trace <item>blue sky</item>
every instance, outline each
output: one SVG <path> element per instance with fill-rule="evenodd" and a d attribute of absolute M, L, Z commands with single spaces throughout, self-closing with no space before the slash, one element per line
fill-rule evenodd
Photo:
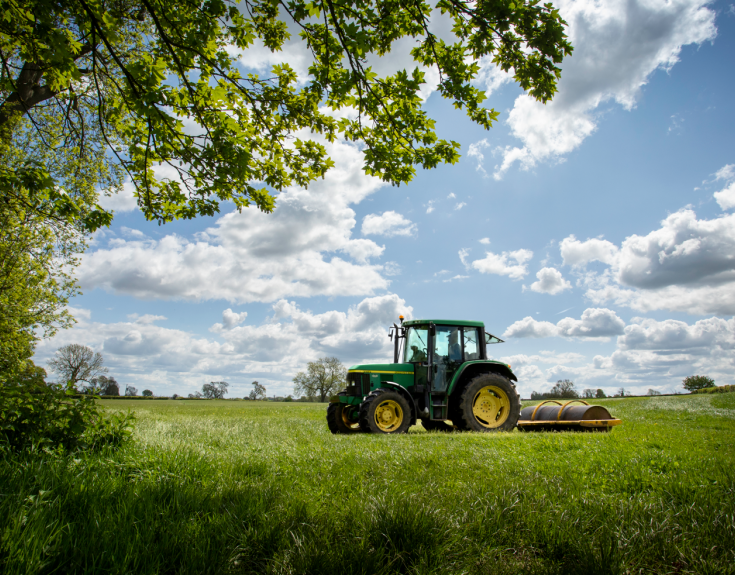
<path fill-rule="evenodd" d="M 397 317 L 478 319 L 507 342 L 491 348 L 496 357 L 512 363 L 524 398 L 567 377 L 583 388 L 673 391 L 688 374 L 709 374 L 718 384 L 735 383 L 735 98 L 735 8 L 731 2 L 614 0 L 603 3 L 581 0 L 556 3 L 569 24 L 575 54 L 565 62 L 558 96 L 546 106 L 531 101 L 510 79 L 485 62 L 477 84 L 489 93 L 487 104 L 502 113 L 494 129 L 484 132 L 427 86 L 425 107 L 437 121 L 440 136 L 460 142 L 463 156 L 458 164 L 419 173 L 408 186 L 390 187 L 362 174 L 359 148 L 340 142 L 329 148 L 336 165 L 322 182 L 283 191 L 271 216 L 247 209 L 240 215 L 225 203 L 219 216 L 158 226 L 143 219 L 129 189 L 103 202 L 116 212 L 112 227 L 96 234 L 76 273 L 84 293 L 70 303 L 78 325 L 37 346 L 36 361 L 42 364 L 64 343 L 82 343 L 100 351 L 117 381 L 162 395 L 191 393 L 210 380 L 227 380 L 233 397 L 249 393 L 253 379 L 265 384 L 269 396 L 292 393 L 291 378 L 310 361 L 331 354 L 348 364 L 391 358 L 388 328 Z M 296 42 L 277 56 L 256 49 L 240 57 L 251 69 L 262 70 L 286 58 L 303 78 L 309 61 Z M 411 65 L 398 49 L 389 62 L 375 62 L 379 70 Z"/>

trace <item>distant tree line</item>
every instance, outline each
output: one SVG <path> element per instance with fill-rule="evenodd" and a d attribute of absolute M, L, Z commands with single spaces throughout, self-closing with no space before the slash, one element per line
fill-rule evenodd
<path fill-rule="evenodd" d="M 607 397 L 603 389 L 584 389 L 581 395 L 576 389 L 574 383 L 568 379 L 557 381 L 550 391 L 540 393 L 535 391 L 531 393 L 531 400 L 559 399 L 576 399 L 583 398 L 587 399 L 596 398 L 603 398 Z"/>

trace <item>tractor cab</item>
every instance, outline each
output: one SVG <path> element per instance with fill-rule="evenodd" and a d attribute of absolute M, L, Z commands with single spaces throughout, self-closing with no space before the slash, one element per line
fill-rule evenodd
<path fill-rule="evenodd" d="M 482 322 L 441 320 L 411 320 L 392 327 L 390 335 L 394 343 L 394 363 L 410 363 L 414 365 L 414 372 L 420 385 L 428 386 L 434 394 L 446 393 L 455 376 L 469 362 L 488 361 L 487 345 L 504 342 L 499 338 L 486 332 Z"/>

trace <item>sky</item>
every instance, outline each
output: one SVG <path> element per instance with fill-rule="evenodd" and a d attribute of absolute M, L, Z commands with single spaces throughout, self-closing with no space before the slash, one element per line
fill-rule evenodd
<path fill-rule="evenodd" d="M 266 386 L 268 397 L 293 394 L 292 377 L 319 357 L 336 356 L 346 365 L 393 361 L 388 329 L 398 318 L 479 320 L 505 342 L 488 348 L 491 357 L 511 364 L 522 397 L 551 388 L 560 379 L 571 379 L 577 387 L 644 394 L 653 389 L 667 394 L 680 390 L 684 376 L 709 375 L 718 384 L 735 384 L 735 41 L 735 6 L 731 1 L 673 0 L 565 0 L 554 2 L 568 23 L 574 54 L 565 60 L 557 96 L 545 106 L 531 99 L 506 75 L 484 60 L 476 84 L 488 94 L 486 105 L 500 111 L 499 121 L 489 132 L 478 127 L 427 85 L 422 94 L 440 137 L 460 142 L 463 157 L 457 164 L 419 172 L 410 184 L 395 188 L 363 174 L 360 147 L 343 141 L 327 146 L 336 167 L 307 189 L 293 187 L 280 192 L 272 215 L 223 203 L 220 215 L 161 225 L 146 221 L 138 210 L 130 187 L 100 203 L 116 212 L 112 226 L 95 233 L 76 273 L 83 294 L 69 302 L 77 325 L 37 345 L 35 362 L 43 366 L 63 344 L 80 343 L 102 353 L 110 374 L 121 384 L 163 395 L 189 395 L 211 381 L 228 381 L 230 398 L 248 395 L 255 380 Z M 293 41 L 278 55 L 257 47 L 238 55 L 243 66 L 261 72 L 286 59 L 306 82 L 309 56 Z M 412 66 L 404 45 L 374 67 L 381 73 Z M 434 28 L 444 34 L 447 26 L 436 18 Z"/>

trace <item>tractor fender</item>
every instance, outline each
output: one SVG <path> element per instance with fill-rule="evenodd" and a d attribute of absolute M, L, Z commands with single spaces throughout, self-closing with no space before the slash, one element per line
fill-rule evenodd
<path fill-rule="evenodd" d="M 484 360 L 478 360 L 480 361 L 465 362 L 455 374 L 451 381 L 447 391 L 448 395 L 451 395 L 459 382 L 466 374 L 472 377 L 482 373 L 497 373 L 513 381 L 517 382 L 517 378 L 509 368 L 505 364 L 497 362 Z"/>
<path fill-rule="evenodd" d="M 411 425 L 415 425 L 417 420 L 417 407 L 415 403 L 414 399 L 411 395 L 405 388 L 398 384 L 393 382 L 387 381 L 381 381 L 380 384 L 381 388 L 391 389 L 391 390 L 395 391 L 404 397 L 408 402 L 411 409 Z"/>

